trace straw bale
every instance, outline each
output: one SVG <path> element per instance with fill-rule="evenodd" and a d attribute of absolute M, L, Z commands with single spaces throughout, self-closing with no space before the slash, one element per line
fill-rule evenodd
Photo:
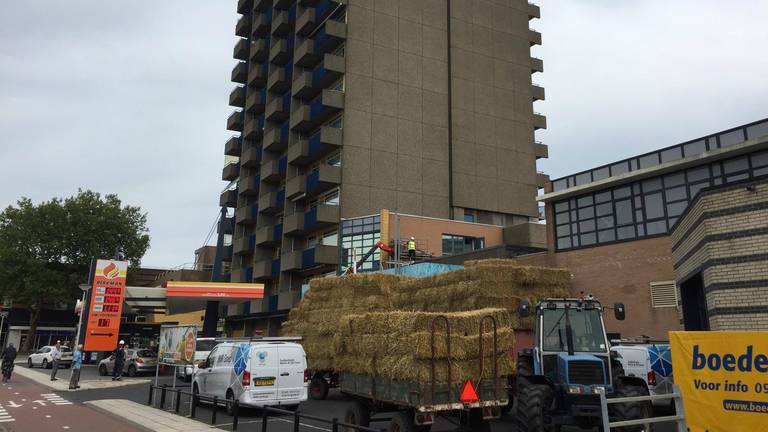
<path fill-rule="evenodd" d="M 337 359 L 336 364 L 338 369 L 360 374 L 377 375 L 394 379 L 408 380 L 426 383 L 431 381 L 431 361 L 407 356 L 364 357 L 344 356 Z M 480 379 L 480 359 L 453 360 L 449 361 L 444 359 L 435 361 L 435 380 L 439 383 L 446 383 L 448 379 L 448 367 L 451 367 L 451 381 L 460 382 L 470 379 Z M 499 354 L 497 358 L 497 373 L 499 377 L 513 374 L 515 369 L 515 363 L 511 356 L 506 354 Z M 482 378 L 491 378 L 493 374 L 493 356 L 489 356 L 485 358 Z"/>
<path fill-rule="evenodd" d="M 441 316 L 447 317 L 451 326 L 451 332 L 458 335 L 468 335 L 479 334 L 481 321 L 484 317 L 489 315 L 495 318 L 499 329 L 511 327 L 511 314 L 505 309 L 482 309 L 469 311 L 449 313 L 410 312 L 399 311 L 370 313 L 359 315 L 347 315 L 342 318 L 340 330 L 343 334 L 352 336 L 361 334 L 398 335 L 429 331 L 435 318 Z M 445 326 L 443 321 L 438 320 L 435 325 L 438 332 L 444 331 Z"/>

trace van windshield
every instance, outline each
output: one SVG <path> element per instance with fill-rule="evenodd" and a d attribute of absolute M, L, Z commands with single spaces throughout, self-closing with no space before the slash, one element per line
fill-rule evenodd
<path fill-rule="evenodd" d="M 571 308 L 569 312 L 569 318 L 571 323 L 574 349 L 575 352 L 604 352 L 608 349 L 605 344 L 604 333 L 599 311 L 595 309 L 590 310 Z M 544 308 L 542 329 L 543 335 L 543 351 L 563 352 L 567 350 L 565 309 L 552 310 Z"/>
<path fill-rule="evenodd" d="M 217 344 L 215 340 L 197 340 L 196 343 L 196 351 L 211 351 L 216 344 Z"/>

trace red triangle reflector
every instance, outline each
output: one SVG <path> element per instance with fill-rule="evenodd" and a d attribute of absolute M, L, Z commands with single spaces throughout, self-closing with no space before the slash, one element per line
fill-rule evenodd
<path fill-rule="evenodd" d="M 476 391 L 474 386 L 471 380 L 467 380 L 464 384 L 461 391 L 459 400 L 464 403 L 473 403 L 479 401 L 479 398 Z"/>

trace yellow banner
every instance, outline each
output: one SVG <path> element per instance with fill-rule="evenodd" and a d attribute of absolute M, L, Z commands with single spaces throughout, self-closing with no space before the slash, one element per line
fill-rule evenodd
<path fill-rule="evenodd" d="M 691 432 L 751 432 L 768 430 L 768 332 L 708 332 L 670 332 L 674 378 L 682 393 L 688 427 Z"/>

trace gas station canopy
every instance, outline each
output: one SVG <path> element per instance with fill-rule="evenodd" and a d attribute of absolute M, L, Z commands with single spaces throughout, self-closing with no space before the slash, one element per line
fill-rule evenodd
<path fill-rule="evenodd" d="M 168 281 L 165 287 L 126 287 L 125 305 L 134 312 L 175 314 L 204 310 L 208 301 L 218 301 L 222 305 L 231 305 L 253 300 L 259 300 L 264 298 L 264 284 L 205 282 L 192 282 Z"/>

